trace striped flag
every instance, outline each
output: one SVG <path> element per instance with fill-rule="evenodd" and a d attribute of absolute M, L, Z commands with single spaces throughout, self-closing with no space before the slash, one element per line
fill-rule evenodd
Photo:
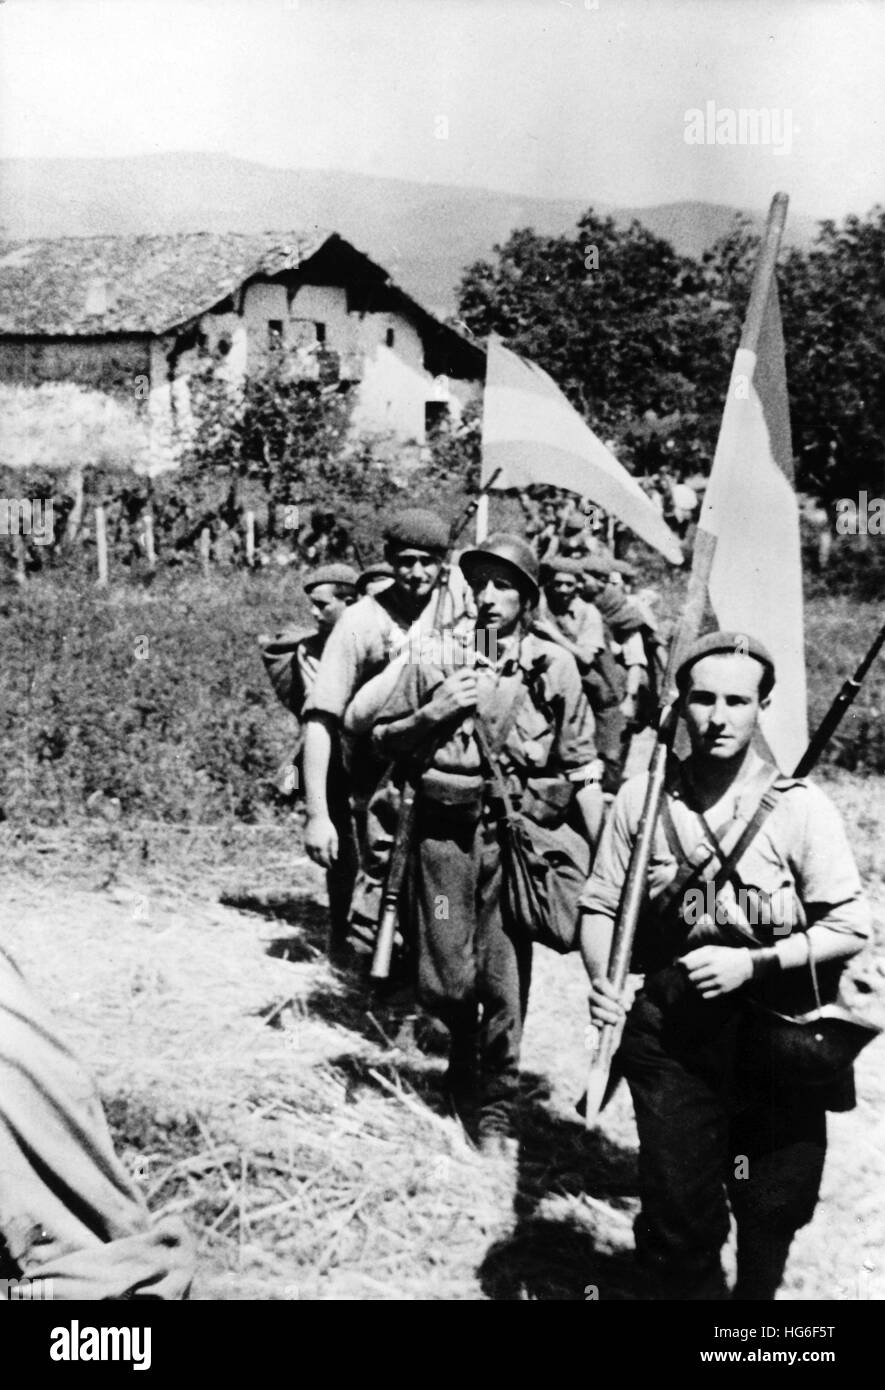
<path fill-rule="evenodd" d="M 498 467 L 502 470 L 495 489 L 522 489 L 538 483 L 563 488 L 588 498 L 677 565 L 682 563 L 682 552 L 676 537 L 630 473 L 593 432 L 544 370 L 505 348 L 497 335 L 490 335 L 488 348 L 483 417 L 481 480 L 485 482 Z"/>
<path fill-rule="evenodd" d="M 715 546 L 708 581 L 709 598 L 719 626 L 761 638 L 775 660 L 777 678 L 769 709 L 762 714 L 761 728 L 771 754 L 783 772 L 791 773 L 808 744 L 799 514 L 794 484 L 784 348 L 776 282 L 772 273 L 755 352 L 744 345 L 737 349 L 711 475 L 701 513 L 696 546 Z"/>

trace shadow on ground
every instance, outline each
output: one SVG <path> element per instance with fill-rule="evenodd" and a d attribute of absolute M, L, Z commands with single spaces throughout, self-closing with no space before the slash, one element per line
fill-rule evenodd
<path fill-rule="evenodd" d="M 273 957 L 296 963 L 314 960 L 325 954 L 328 942 L 328 908 L 308 895 L 239 892 L 221 894 L 219 901 L 224 905 L 245 913 L 250 913 L 286 928 L 276 936 L 265 936 L 264 941 L 266 952 Z"/>
<path fill-rule="evenodd" d="M 511 1232 L 489 1248 L 477 1272 L 482 1287 L 489 1299 L 620 1300 L 639 1298 L 631 1252 L 622 1245 L 638 1192 L 636 1155 L 599 1132 L 587 1132 L 576 1113 L 574 1119 L 552 1109 L 550 1081 L 543 1074 L 523 1072 L 518 1105 L 520 1142 Z M 343 1029 L 387 1052 L 371 1061 L 355 1053 L 342 1053 L 328 1063 L 345 1078 L 349 1101 L 370 1090 L 398 1104 L 389 1087 L 401 1091 L 407 1105 L 422 1104 L 439 1117 L 453 1114 L 445 1082 L 448 1031 L 421 1011 L 410 988 L 391 985 L 381 992 L 370 988 L 367 957 L 334 972 L 334 981 L 314 988 L 302 1003 L 307 1015 Z M 326 909 L 308 898 L 269 902 L 244 896 L 236 905 L 289 925 L 290 932 L 266 943 L 269 954 L 298 961 L 325 943 Z M 617 1243 L 596 1237 L 576 1218 L 551 1219 L 540 1213 L 541 1205 L 549 1198 L 569 1198 L 589 1204 L 605 1203 L 619 1232 Z"/>
<path fill-rule="evenodd" d="M 495 1243 L 488 1251 L 478 1271 L 481 1287 L 488 1298 L 495 1301 L 533 1300 L 542 1301 L 632 1301 L 638 1298 L 631 1252 L 600 1249 L 586 1230 L 571 1222 L 537 1218 L 519 1223 L 513 1234 Z"/>

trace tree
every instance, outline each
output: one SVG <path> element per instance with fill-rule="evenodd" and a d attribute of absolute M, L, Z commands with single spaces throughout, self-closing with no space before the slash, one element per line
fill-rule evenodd
<path fill-rule="evenodd" d="M 840 228 L 834 221 L 824 221 L 810 250 L 793 248 L 783 256 L 778 275 L 784 332 L 794 451 L 797 463 L 797 485 L 831 506 L 836 498 L 867 489 L 880 496 L 885 490 L 885 210 L 877 207 L 865 220 L 851 214 Z M 740 317 L 746 304 L 758 240 L 743 222 L 718 243 L 705 262 L 712 287 L 731 303 Z"/>
<path fill-rule="evenodd" d="M 243 509 L 242 487 L 250 480 L 261 486 L 270 505 L 271 528 L 277 508 L 299 505 L 319 495 L 324 498 L 340 479 L 350 413 L 350 397 L 336 387 L 297 377 L 290 355 L 282 351 L 271 353 L 263 366 L 235 386 L 210 367 L 191 378 L 191 409 L 195 425 L 176 481 L 191 493 L 198 511 L 211 512 L 234 525 Z"/>
<path fill-rule="evenodd" d="M 506 244 L 495 248 L 498 263 L 477 262 L 466 271 L 460 289 L 460 316 L 477 336 L 497 331 L 515 351 L 531 358 L 549 372 L 596 431 L 613 440 L 623 461 L 640 472 L 653 471 L 662 461 L 677 462 L 678 471 L 689 472 L 710 461 L 727 381 L 735 322 L 730 306 L 716 297 L 702 268 L 636 222 L 620 230 L 611 218 L 597 216 L 591 209 L 579 220 L 575 236 L 541 237 L 528 228 L 514 232 Z"/>

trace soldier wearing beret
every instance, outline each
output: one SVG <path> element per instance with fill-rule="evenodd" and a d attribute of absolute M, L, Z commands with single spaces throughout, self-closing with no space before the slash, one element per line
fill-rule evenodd
<path fill-rule="evenodd" d="M 299 721 L 299 733 L 296 747 L 278 776 L 278 789 L 285 794 L 297 793 L 303 786 L 304 711 L 313 689 L 323 652 L 331 632 L 345 611 L 355 601 L 358 575 L 351 565 L 331 563 L 317 567 L 302 581 L 316 626 L 312 628 L 292 628 L 281 631 L 272 638 L 263 636 L 258 639 L 265 668 L 279 699 Z M 330 906 L 330 952 L 337 956 L 346 932 L 347 914 L 358 861 L 356 837 L 340 749 L 336 744 L 331 748 L 327 774 L 326 800 L 339 842 L 339 855 L 335 870 L 327 875 Z"/>
<path fill-rule="evenodd" d="M 263 635 L 258 640 L 267 674 L 281 702 L 300 720 L 307 700 L 312 690 L 320 659 L 330 632 L 347 607 L 355 600 L 360 576 L 349 564 L 331 563 L 317 568 L 307 575 L 302 586 L 310 604 L 315 627 L 309 628 L 300 627 L 281 630 L 273 638 Z"/>
<path fill-rule="evenodd" d="M 359 576 L 357 584 L 357 596 L 361 597 L 378 593 L 389 587 L 393 583 L 394 575 L 393 567 L 385 560 L 372 562 L 365 566 Z"/>
<path fill-rule="evenodd" d="M 459 565 L 473 591 L 478 613 L 473 630 L 465 635 L 465 661 L 449 669 L 430 658 L 404 663 L 399 681 L 377 709 L 369 685 L 358 696 L 348 717 L 361 727 L 367 719 L 374 723 L 373 741 L 382 754 L 399 758 L 427 750 L 431 757 L 419 787 L 415 838 L 402 919 L 410 935 L 420 1002 L 450 1030 L 449 1090 L 460 1111 L 478 1102 L 477 1128 L 481 1150 L 494 1157 L 511 1154 L 521 1038 L 528 998 L 533 946 L 525 925 L 508 919 L 502 893 L 501 804 L 475 730 L 480 723 L 507 779 L 511 796 L 531 820 L 559 827 L 561 836 L 576 835 L 567 819 L 583 810 L 581 785 L 595 757 L 592 718 L 572 656 L 531 633 L 532 613 L 539 597 L 537 558 L 522 538 L 500 533 L 461 555 Z M 376 683 L 383 690 L 389 685 L 383 675 Z"/>
<path fill-rule="evenodd" d="M 305 845 L 309 856 L 336 877 L 343 851 L 339 832 L 330 809 L 327 790 L 330 761 L 341 738 L 341 724 L 346 707 L 363 684 L 384 669 L 412 632 L 419 630 L 433 589 L 447 548 L 448 529 L 439 517 L 425 509 L 411 508 L 393 516 L 385 531 L 385 558 L 393 573 L 393 582 L 383 590 L 359 598 L 342 616 L 326 643 L 304 711 L 305 725 L 304 773 L 307 814 Z M 343 747 L 349 797 L 361 841 L 364 835 L 365 808 L 383 770 L 384 762 L 372 751 L 366 739 L 347 740 Z"/>
<path fill-rule="evenodd" d="M 615 643 L 609 627 L 595 603 L 583 596 L 588 584 L 588 564 L 608 574 L 610 562 L 603 557 L 557 555 L 544 559 L 541 571 L 543 595 L 536 623 L 538 635 L 561 644 L 575 657 L 596 722 L 596 738 L 601 764 L 601 784 L 606 792 L 614 793 L 619 786 L 628 730 L 627 711 L 628 681 L 614 651 Z M 637 645 L 626 648 L 631 660 L 646 662 L 640 637 Z M 619 600 L 619 613 L 624 601 Z"/>
<path fill-rule="evenodd" d="M 729 1200 L 737 1227 L 737 1299 L 772 1300 L 781 1281 L 793 1235 L 813 1217 L 826 1150 L 826 1110 L 853 1106 L 852 1073 L 821 1087 L 758 1066 L 751 999 L 763 999 L 795 1015 L 814 1007 L 809 961 L 812 951 L 824 1000 L 833 998 L 845 960 L 860 950 L 870 928 L 859 877 L 839 814 L 821 790 L 807 780 L 781 777 L 750 745 L 775 680 L 774 662 L 760 642 L 743 634 L 716 632 L 691 648 L 676 674 L 681 710 L 691 743 L 688 758 L 670 764 L 632 968 L 645 978 L 627 1016 L 617 1059 L 632 1091 L 640 1144 L 641 1211 L 635 1224 L 636 1252 L 650 1298 L 715 1300 L 726 1296 L 719 1254 L 729 1232 Z M 644 803 L 648 774 L 627 781 L 614 803 L 582 902 L 582 949 L 591 984 L 591 1018 L 596 1025 L 623 1022 L 627 1000 L 618 997 L 605 976 L 615 918 Z M 698 909 L 707 900 L 693 884 L 706 880 L 713 892 L 714 911 Z"/>

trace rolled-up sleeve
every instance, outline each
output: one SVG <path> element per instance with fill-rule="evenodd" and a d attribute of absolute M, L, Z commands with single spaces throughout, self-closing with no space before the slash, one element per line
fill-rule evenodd
<path fill-rule="evenodd" d="M 330 715 L 340 720 L 360 680 L 361 668 L 364 661 L 365 645 L 359 624 L 365 620 L 364 615 L 357 613 L 358 604 L 343 613 L 328 636 L 318 668 L 313 687 L 304 709 L 305 716 L 316 714 Z"/>
<path fill-rule="evenodd" d="M 828 796 L 816 785 L 809 783 L 803 789 L 804 795 L 787 794 L 785 803 L 793 799 L 792 813 L 796 822 L 795 855 L 793 866 L 798 891 L 811 923 L 865 940 L 871 935 L 870 910 L 864 894 L 858 870 L 841 815 Z"/>
<path fill-rule="evenodd" d="M 593 914 L 614 918 L 617 913 L 644 802 L 647 776 L 643 774 L 628 781 L 619 791 L 612 805 L 596 854 L 591 875 L 579 900 L 580 910 Z"/>
<path fill-rule="evenodd" d="M 428 744 L 439 729 L 439 721 L 432 698 L 434 692 L 443 681 L 441 672 L 414 664 L 405 663 L 395 687 L 378 713 L 371 737 L 373 746 L 386 757 L 402 756 Z"/>

